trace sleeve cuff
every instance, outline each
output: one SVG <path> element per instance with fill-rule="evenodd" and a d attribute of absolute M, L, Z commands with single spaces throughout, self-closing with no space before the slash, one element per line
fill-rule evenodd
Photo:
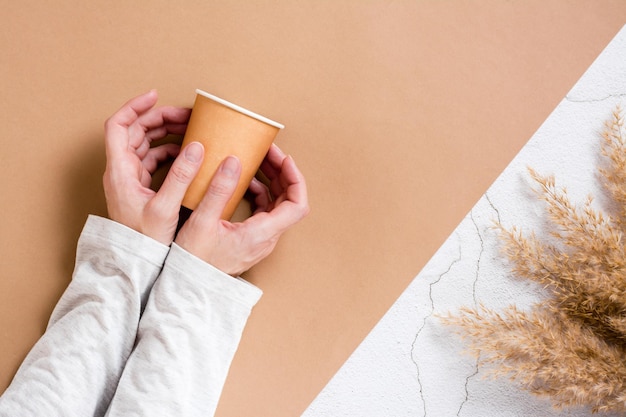
<path fill-rule="evenodd" d="M 115 247 L 124 253 L 131 254 L 136 257 L 161 269 L 163 265 L 170 249 L 170 247 L 161 243 L 122 224 L 109 219 L 93 215 L 89 215 L 80 237 L 79 246 L 82 241 L 89 240 L 96 244 L 101 244 L 107 247 Z"/>
<path fill-rule="evenodd" d="M 165 263 L 164 270 L 170 270 L 181 279 L 185 278 L 194 281 L 195 285 L 201 285 L 208 290 L 222 295 L 251 308 L 256 304 L 262 295 L 262 290 L 241 278 L 235 278 L 225 273 L 188 252 L 173 242 Z"/>

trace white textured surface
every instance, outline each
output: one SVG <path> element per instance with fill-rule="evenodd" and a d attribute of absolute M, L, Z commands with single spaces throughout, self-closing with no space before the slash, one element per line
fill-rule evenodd
<path fill-rule="evenodd" d="M 463 342 L 434 316 L 481 302 L 489 307 L 498 308 L 512 304 L 526 306 L 538 299 L 540 291 L 534 284 L 517 280 L 508 274 L 506 265 L 498 251 L 496 234 L 491 228 L 494 219 L 499 219 L 507 227 L 517 225 L 528 231 L 540 229 L 543 219 L 543 205 L 530 190 L 534 185 L 525 168 L 533 167 L 542 175 L 556 175 L 557 185 L 566 187 L 573 202 L 582 203 L 590 193 L 602 202 L 596 176 L 601 130 L 618 103 L 626 107 L 626 26 L 613 40 L 466 217 L 306 411 L 304 417 L 333 416 L 571 416 L 588 416 L 590 411 L 582 409 L 554 410 L 548 401 L 530 395 L 508 380 L 486 380 L 473 358 L 463 354 Z"/>

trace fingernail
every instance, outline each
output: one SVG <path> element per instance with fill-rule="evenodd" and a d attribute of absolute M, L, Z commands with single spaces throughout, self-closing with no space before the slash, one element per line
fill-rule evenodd
<path fill-rule="evenodd" d="M 226 158 L 222 164 L 220 169 L 222 173 L 230 177 L 235 177 L 239 167 L 239 162 L 237 158 L 233 156 L 230 156 Z"/>
<path fill-rule="evenodd" d="M 193 163 L 197 163 L 202 159 L 204 151 L 203 146 L 197 142 L 193 142 L 185 147 L 184 155 L 187 160 Z"/>

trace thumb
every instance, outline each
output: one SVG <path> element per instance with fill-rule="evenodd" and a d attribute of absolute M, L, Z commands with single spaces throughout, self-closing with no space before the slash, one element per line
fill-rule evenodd
<path fill-rule="evenodd" d="M 176 159 L 172 165 L 162 185 L 155 198 L 159 201 L 159 207 L 166 212 L 170 210 L 178 211 L 184 196 L 187 189 L 199 170 L 204 156 L 204 147 L 198 142 L 192 142 L 186 146 L 181 153 Z"/>
<path fill-rule="evenodd" d="M 223 212 L 236 189 L 241 173 L 241 164 L 237 157 L 233 156 L 228 156 L 220 165 L 213 177 L 206 193 L 196 211 L 201 212 L 203 216 L 207 216 L 210 218 L 217 219 L 221 218 Z"/>

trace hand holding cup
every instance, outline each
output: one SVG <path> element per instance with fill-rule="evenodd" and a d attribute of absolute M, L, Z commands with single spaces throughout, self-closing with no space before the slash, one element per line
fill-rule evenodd
<path fill-rule="evenodd" d="M 212 180 L 204 197 L 176 237 L 176 243 L 184 249 L 230 275 L 236 276 L 244 272 L 269 255 L 284 232 L 305 217 L 310 211 L 305 180 L 292 158 L 284 154 L 276 145 L 272 145 L 261 166 L 261 170 L 271 183 L 267 186 L 255 179 L 250 183 L 250 190 L 254 197 L 254 211 L 252 216 L 240 223 L 232 223 L 222 218 L 223 211 L 235 190 L 241 173 L 241 162 L 235 157 L 229 156 L 221 163 Z"/>

